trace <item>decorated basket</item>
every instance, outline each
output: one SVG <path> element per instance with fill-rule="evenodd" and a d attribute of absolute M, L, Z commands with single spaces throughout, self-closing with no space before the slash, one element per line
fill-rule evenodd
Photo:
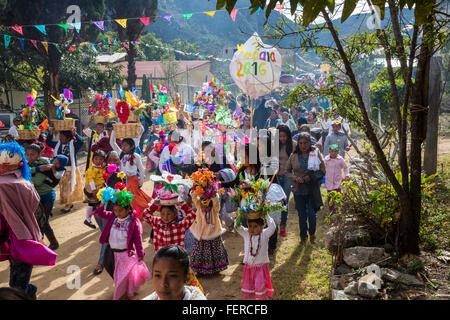
<path fill-rule="evenodd" d="M 131 111 L 128 117 L 128 123 L 134 123 L 138 122 L 139 119 L 135 112 L 133 112 Z"/>
<path fill-rule="evenodd" d="M 244 215 L 245 219 L 250 220 L 255 220 L 261 218 L 261 215 L 259 211 L 254 211 L 252 212 L 245 212 Z"/>
<path fill-rule="evenodd" d="M 72 130 L 75 125 L 75 123 L 76 119 L 66 118 L 68 119 L 62 120 L 52 120 L 56 131 L 68 131 Z"/>
<path fill-rule="evenodd" d="M 40 132 L 39 128 L 35 127 L 31 129 L 26 129 L 18 130 L 19 138 L 22 140 L 32 140 L 38 138 L 40 134 Z"/>
<path fill-rule="evenodd" d="M 109 122 L 107 121 L 109 120 L 105 119 L 105 116 L 99 115 L 95 115 L 93 119 L 95 124 L 99 123 L 106 124 Z"/>
<path fill-rule="evenodd" d="M 141 130 L 141 125 L 138 123 L 127 123 L 125 124 L 113 124 L 114 129 L 115 137 L 120 139 L 127 138 L 138 138 Z"/>

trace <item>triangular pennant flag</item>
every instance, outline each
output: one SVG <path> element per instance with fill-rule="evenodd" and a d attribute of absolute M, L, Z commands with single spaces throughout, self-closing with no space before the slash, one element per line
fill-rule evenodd
<path fill-rule="evenodd" d="M 37 45 L 37 41 L 35 40 L 30 40 L 32 43 L 36 48 L 37 49 L 38 49 Z"/>
<path fill-rule="evenodd" d="M 23 35 L 22 26 L 10 26 L 10 28 L 11 28 L 22 35 Z"/>
<path fill-rule="evenodd" d="M 97 49 L 95 48 L 95 44 L 91 44 L 91 46 L 93 50 L 93 51 L 97 53 Z"/>
<path fill-rule="evenodd" d="M 139 18 L 142 23 L 146 26 L 149 24 L 150 18 L 151 17 L 141 17 Z"/>
<path fill-rule="evenodd" d="M 7 35 L 4 35 L 4 38 L 5 48 L 9 48 L 8 47 L 10 43 L 11 36 Z"/>
<path fill-rule="evenodd" d="M 124 28 L 126 28 L 127 23 L 127 19 L 115 19 L 116 22 Z"/>
<path fill-rule="evenodd" d="M 62 53 L 60 46 L 58 44 L 54 44 L 54 45 L 59 52 Z"/>
<path fill-rule="evenodd" d="M 48 55 L 48 43 L 46 42 L 41 42 L 45 49 Z"/>
<path fill-rule="evenodd" d="M 104 21 L 93 21 L 94 24 L 103 31 L 104 31 Z"/>
<path fill-rule="evenodd" d="M 24 39 L 22 38 L 18 38 L 19 41 L 22 48 L 23 51 L 24 49 Z"/>
<path fill-rule="evenodd" d="M 259 14 L 259 13 L 261 10 L 260 6 L 256 11 L 255 14 Z"/>
<path fill-rule="evenodd" d="M 66 23 L 64 24 L 57 24 L 58 26 L 64 29 L 65 29 L 66 33 L 68 29 L 68 24 Z"/>
<path fill-rule="evenodd" d="M 192 17 L 193 14 L 191 13 L 186 13 L 188 14 L 183 14 L 184 18 L 188 19 Z"/>
<path fill-rule="evenodd" d="M 39 31 L 45 35 L 47 34 L 46 32 L 45 25 L 34 25 L 34 27 L 36 27 Z"/>
<path fill-rule="evenodd" d="M 236 15 L 239 9 L 232 9 L 231 14 L 230 12 L 230 16 L 232 19 L 234 23 L 235 21 Z"/>
<path fill-rule="evenodd" d="M 81 27 L 81 22 L 77 22 L 75 23 L 71 23 L 71 26 L 73 26 L 79 34 Z"/>
<path fill-rule="evenodd" d="M 172 15 L 165 15 L 161 17 L 165 19 L 169 22 L 170 22 L 172 17 Z"/>
<path fill-rule="evenodd" d="M 152 85 L 151 83 L 150 86 L 150 90 L 153 92 L 157 91 L 156 90 Z"/>
<path fill-rule="evenodd" d="M 208 12 L 203 12 L 206 14 L 212 17 L 214 16 L 216 11 L 206 11 Z"/>

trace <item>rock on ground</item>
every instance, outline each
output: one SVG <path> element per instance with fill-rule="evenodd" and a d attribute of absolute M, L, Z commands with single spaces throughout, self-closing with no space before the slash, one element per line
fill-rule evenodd
<path fill-rule="evenodd" d="M 381 269 L 382 275 L 382 279 L 393 282 L 398 283 L 400 283 L 409 286 L 424 286 L 424 283 L 412 275 L 404 273 L 402 273 L 396 270 L 387 268 L 383 268 Z"/>
<path fill-rule="evenodd" d="M 375 263 L 383 259 L 385 255 L 385 251 L 384 248 L 374 247 L 366 247 L 356 246 L 358 247 L 347 248 L 343 250 L 343 259 L 345 263 L 351 267 L 356 268 L 360 268 L 368 265 L 372 263 Z"/>

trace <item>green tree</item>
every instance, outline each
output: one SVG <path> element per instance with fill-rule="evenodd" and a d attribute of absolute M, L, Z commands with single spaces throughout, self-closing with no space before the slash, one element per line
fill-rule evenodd
<path fill-rule="evenodd" d="M 136 72 L 135 61 L 137 54 L 137 46 L 134 42 L 138 40 L 145 26 L 139 19 L 128 19 L 127 22 L 126 28 L 124 28 L 114 21 L 113 25 L 118 34 L 120 41 L 128 44 L 125 50 L 127 53 L 128 72 L 127 79 L 127 85 L 129 90 L 134 87 L 137 79 Z M 131 3 L 129 1 L 117 0 L 106 0 L 108 15 L 114 19 L 118 19 L 130 17 L 136 18 L 141 17 L 149 17 L 151 22 L 155 21 L 158 2 L 157 0 L 136 0 Z"/>
<path fill-rule="evenodd" d="M 61 72 L 60 82 L 63 87 L 69 88 L 75 92 L 80 92 L 89 88 L 98 91 L 115 88 L 116 85 L 120 85 L 125 78 L 119 73 L 123 66 L 116 66 L 106 65 L 101 67 L 96 61 L 96 55 L 91 47 L 83 47 L 78 50 L 69 53 L 64 56 L 61 63 Z"/>
<path fill-rule="evenodd" d="M 381 115 L 381 123 L 385 125 L 394 120 L 395 116 L 394 113 L 394 109 L 392 105 L 391 86 L 387 74 L 387 70 L 384 72 L 380 73 L 374 82 L 370 84 L 370 97 L 371 119 L 376 122 L 378 118 L 378 111 Z M 396 77 L 396 86 L 400 96 L 403 100 L 404 94 L 405 84 L 402 78 Z"/>
<path fill-rule="evenodd" d="M 367 2 L 374 16 L 375 14 L 374 4 L 380 8 L 381 19 L 384 19 L 385 8 L 387 3 L 390 16 L 391 27 L 387 29 L 379 29 L 368 37 L 367 41 L 358 45 L 339 37 L 339 33 L 330 17 L 336 10 L 334 0 L 305 0 L 301 1 L 291 0 L 291 14 L 295 14 L 298 7 L 302 9 L 301 17 L 297 17 L 298 30 L 289 30 L 290 34 L 313 34 L 302 41 L 302 47 L 315 50 L 340 71 L 331 77 L 330 86 L 333 81 L 340 83 L 340 90 L 335 90 L 342 95 L 334 100 L 344 103 L 349 110 L 341 110 L 363 130 L 375 153 L 377 162 L 398 196 L 400 204 L 400 213 L 398 247 L 400 253 L 419 253 L 419 232 L 422 201 L 421 193 L 422 145 L 425 139 L 426 131 L 429 81 L 428 77 L 430 61 L 434 53 L 449 36 L 438 28 L 448 26 L 447 14 L 443 19 L 436 14 L 445 10 L 438 7 L 436 0 L 375 0 Z M 379 45 L 383 46 L 391 90 L 399 148 L 397 163 L 402 174 L 396 176 L 394 168 L 389 163 L 372 124 L 352 65 L 360 52 L 370 53 Z M 400 16 L 402 9 L 407 7 L 414 11 L 415 21 L 412 38 L 408 41 L 404 41 L 401 31 L 402 27 Z M 249 0 L 253 13 L 260 8 L 265 9 L 267 18 L 278 2 L 283 4 L 283 0 Z M 405 94 L 402 100 L 396 85 L 396 78 L 392 63 L 394 57 L 400 61 L 400 74 L 405 83 Z M 341 21 L 345 21 L 354 11 L 358 0 L 344 0 Z M 324 30 L 332 35 L 334 46 L 319 44 L 315 35 Z M 217 9 L 224 7 L 230 12 L 236 4 L 236 0 L 217 0 Z M 326 20 L 324 24 L 312 24 L 319 14 Z M 413 62 L 417 57 L 417 66 L 414 83 L 412 80 Z M 275 31 L 278 37 L 285 37 L 281 27 L 277 24 Z M 407 140 L 411 140 L 409 157 L 407 153 Z"/>

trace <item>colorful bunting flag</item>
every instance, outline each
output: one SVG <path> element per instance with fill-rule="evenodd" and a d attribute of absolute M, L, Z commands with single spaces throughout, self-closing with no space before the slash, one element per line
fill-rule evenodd
<path fill-rule="evenodd" d="M 146 26 L 149 24 L 150 18 L 151 17 L 141 17 L 139 18 L 142 23 Z"/>
<path fill-rule="evenodd" d="M 71 23 L 70 25 L 75 28 L 78 33 L 79 33 L 81 28 L 81 23 L 79 22 L 75 22 L 77 23 Z"/>
<path fill-rule="evenodd" d="M 32 43 L 36 48 L 37 49 L 38 49 L 37 45 L 37 41 L 35 40 L 30 40 Z"/>
<path fill-rule="evenodd" d="M 127 19 L 115 19 L 116 22 L 124 28 L 126 28 L 127 23 Z"/>
<path fill-rule="evenodd" d="M 165 19 L 169 22 L 170 22 L 172 17 L 172 15 L 165 15 L 161 17 Z"/>
<path fill-rule="evenodd" d="M 94 52 L 98 52 L 96 48 L 95 49 L 95 44 L 91 44 L 91 46 Z"/>
<path fill-rule="evenodd" d="M 186 13 L 188 14 L 183 14 L 184 18 L 188 19 L 192 17 L 193 14 L 191 13 Z"/>
<path fill-rule="evenodd" d="M 209 11 L 205 12 L 202 12 L 212 17 L 214 16 L 216 11 Z"/>
<path fill-rule="evenodd" d="M 48 42 L 41 42 L 45 49 L 48 55 Z"/>
<path fill-rule="evenodd" d="M 236 16 L 237 13 L 239 9 L 232 9 L 231 13 L 230 14 L 231 19 L 232 17 L 233 22 L 235 22 Z"/>
<path fill-rule="evenodd" d="M 45 25 L 34 25 L 34 27 L 36 27 L 39 31 L 45 35 L 47 34 L 46 32 Z"/>
<path fill-rule="evenodd" d="M 94 24 L 103 31 L 104 31 L 104 21 L 93 21 Z"/>
<path fill-rule="evenodd" d="M 255 14 L 259 14 L 259 13 L 261 10 L 260 6 L 256 11 Z"/>
<path fill-rule="evenodd" d="M 7 35 L 4 35 L 4 38 L 5 48 L 8 48 L 10 42 L 11 36 Z"/>
<path fill-rule="evenodd" d="M 11 28 L 22 35 L 23 35 L 22 26 L 10 26 L 10 28 Z"/>
<path fill-rule="evenodd" d="M 68 27 L 67 23 L 63 24 L 57 24 L 58 26 L 64 29 L 65 29 L 66 33 L 68 29 Z"/>
<path fill-rule="evenodd" d="M 24 51 L 24 39 L 22 38 L 18 38 L 19 41 L 23 51 Z"/>

